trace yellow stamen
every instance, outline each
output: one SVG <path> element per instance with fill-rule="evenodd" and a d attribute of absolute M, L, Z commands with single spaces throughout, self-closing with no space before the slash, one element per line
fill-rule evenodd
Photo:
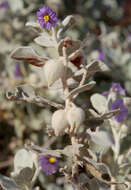
<path fill-rule="evenodd" d="M 54 163 L 56 160 L 56 158 L 52 157 L 51 157 L 47 160 L 51 163 Z"/>
<path fill-rule="evenodd" d="M 50 18 L 49 15 L 46 15 L 43 17 L 46 22 L 48 22 Z"/>

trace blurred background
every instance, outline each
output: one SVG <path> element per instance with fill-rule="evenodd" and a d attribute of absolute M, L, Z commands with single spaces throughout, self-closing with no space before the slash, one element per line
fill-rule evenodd
<path fill-rule="evenodd" d="M 101 93 L 109 89 L 112 82 L 121 82 L 122 87 L 126 89 L 126 95 L 131 96 L 131 0 L 46 0 L 48 1 L 40 0 L 0 0 L 0 173 L 9 176 L 13 166 L 13 157 L 16 151 L 24 145 L 29 139 L 39 145 L 44 145 L 48 138 L 46 131 L 46 126 L 50 124 L 51 115 L 54 109 L 48 106 L 47 108 L 43 109 L 33 104 L 29 104 L 22 102 L 11 102 L 7 101 L 4 95 L 5 91 L 16 86 L 23 84 L 30 84 L 36 88 L 37 88 L 39 94 L 52 100 L 62 101 L 59 97 L 59 92 L 45 90 L 40 84 L 42 79 L 39 74 L 39 70 L 27 64 L 23 64 L 15 61 L 10 58 L 11 51 L 20 46 L 32 46 L 40 55 L 44 54 L 53 56 L 53 50 L 45 49 L 35 44 L 33 40 L 38 35 L 36 31 L 30 28 L 25 26 L 26 22 L 31 21 L 37 21 L 36 13 L 39 8 L 46 4 L 51 8 L 56 11 L 60 20 L 71 14 L 75 15 L 77 19 L 77 22 L 74 27 L 67 31 L 67 35 L 73 37 L 71 38 L 83 40 L 87 33 L 90 33 L 86 49 L 85 49 L 87 60 L 94 58 L 101 60 L 110 68 L 110 72 L 106 73 L 97 73 L 94 79 L 98 83 L 92 91 Z M 42 177 L 42 173 L 38 182 L 43 189 L 49 184 L 52 185 L 57 178 L 52 176 L 47 178 L 46 176 Z M 68 143 L 68 139 L 65 135 L 66 141 L 61 137 L 52 144 L 52 148 L 62 148 L 67 140 Z M 128 143 L 131 144 L 131 132 L 128 137 Z M 86 94 L 83 94 L 81 98 L 88 98 Z M 62 183 L 58 179 L 56 183 Z"/>

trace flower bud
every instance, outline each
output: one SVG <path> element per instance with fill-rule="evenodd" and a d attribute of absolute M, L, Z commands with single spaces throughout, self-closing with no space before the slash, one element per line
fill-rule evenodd
<path fill-rule="evenodd" d="M 69 110 L 67 112 L 67 119 L 70 125 L 71 129 L 71 132 L 75 126 L 77 128 L 78 127 L 84 122 L 85 118 L 85 112 L 79 107 L 77 107 L 73 105 L 73 107 L 69 108 Z"/>
<path fill-rule="evenodd" d="M 57 136 L 63 133 L 64 131 L 68 126 L 68 122 L 67 122 L 65 110 L 60 109 L 60 110 L 55 111 L 52 117 L 52 127 L 54 130 L 56 136 Z"/>
<path fill-rule="evenodd" d="M 57 60 L 51 60 L 47 61 L 44 67 L 44 71 L 46 80 L 48 84 L 48 86 L 50 86 L 56 81 L 60 78 L 62 78 L 64 76 L 65 68 L 63 61 L 64 61 L 63 57 Z"/>

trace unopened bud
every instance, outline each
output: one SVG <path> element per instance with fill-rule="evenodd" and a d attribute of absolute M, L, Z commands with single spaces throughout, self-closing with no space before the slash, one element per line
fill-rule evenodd
<path fill-rule="evenodd" d="M 46 80 L 48 84 L 48 86 L 51 86 L 54 82 L 58 80 L 58 79 L 63 77 L 65 72 L 65 67 L 63 63 L 64 60 L 63 57 L 57 60 L 51 60 L 47 61 L 44 67 L 44 71 Z"/>
<path fill-rule="evenodd" d="M 65 130 L 68 126 L 68 122 L 67 122 L 65 110 L 60 109 L 60 110 L 55 111 L 52 117 L 52 127 L 54 130 L 56 136 L 58 136 L 62 134 L 62 132 L 63 134 Z"/>
<path fill-rule="evenodd" d="M 71 132 L 75 126 L 76 129 L 77 128 L 84 122 L 85 118 L 85 112 L 79 107 L 74 106 L 70 108 L 69 109 L 67 112 L 67 119 L 70 125 L 71 129 Z"/>

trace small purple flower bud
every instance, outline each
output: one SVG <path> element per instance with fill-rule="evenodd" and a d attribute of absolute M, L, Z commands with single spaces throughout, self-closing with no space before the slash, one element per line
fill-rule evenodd
<path fill-rule="evenodd" d="M 55 173 L 57 171 L 58 167 L 58 160 L 53 156 L 40 156 L 40 160 L 38 161 L 40 161 L 40 165 L 42 169 L 47 175 L 51 175 Z"/>
<path fill-rule="evenodd" d="M 16 63 L 15 67 L 14 76 L 17 78 L 23 77 L 22 76 L 20 65 L 19 63 Z"/>
<path fill-rule="evenodd" d="M 124 104 L 123 99 L 120 98 L 116 100 L 112 103 L 111 108 L 111 110 L 118 109 L 120 109 L 120 111 L 113 119 L 120 123 L 124 121 L 122 120 L 126 119 L 124 118 L 127 117 L 128 113 L 128 109 L 127 108 Z"/>
<path fill-rule="evenodd" d="M 43 6 L 45 7 L 40 8 L 38 12 L 37 10 L 37 17 L 40 24 L 42 28 L 45 28 L 50 29 L 50 28 L 55 26 L 58 20 L 56 13 L 47 6 Z"/>
<path fill-rule="evenodd" d="M 103 51 L 99 50 L 98 59 L 98 60 L 103 61 L 104 61 L 105 57 Z"/>

